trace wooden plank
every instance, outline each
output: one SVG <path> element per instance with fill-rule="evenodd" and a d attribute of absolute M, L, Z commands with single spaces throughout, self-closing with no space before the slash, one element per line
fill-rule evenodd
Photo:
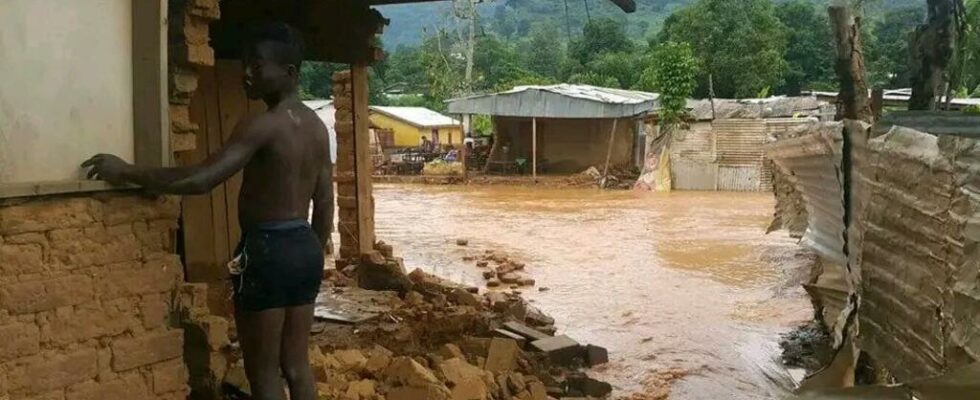
<path fill-rule="evenodd" d="M 372 189 L 372 179 L 373 165 L 370 146 L 368 96 L 369 91 L 368 82 L 368 67 L 362 64 L 352 66 L 351 72 L 352 80 L 352 93 L 354 126 L 355 168 L 356 195 L 357 199 L 358 243 L 360 253 L 364 254 L 372 251 L 375 240 L 374 207 Z"/>
<path fill-rule="evenodd" d="M 167 32 L 167 0 L 132 0 L 133 103 L 134 153 L 135 163 L 142 166 L 157 167 L 172 165 L 172 158 L 170 137 L 168 93 Z"/>
<path fill-rule="evenodd" d="M 219 101 L 221 112 L 221 142 L 222 146 L 229 139 L 237 123 L 248 114 L 249 103 L 242 86 L 242 81 L 244 74 L 241 62 L 236 60 L 217 60 L 216 67 Z M 226 235 L 230 248 L 227 258 L 231 257 L 241 235 L 241 230 L 238 220 L 238 198 L 242 182 L 242 172 L 238 172 L 222 185 L 224 189 L 224 199 L 226 207 Z"/>
<path fill-rule="evenodd" d="M 214 243 L 214 248 L 212 254 L 212 262 L 219 265 L 229 259 L 231 251 L 227 230 L 228 213 L 225 195 L 225 185 L 221 184 L 210 193 L 212 207 L 212 235 Z M 207 90 L 214 95 L 207 97 L 207 150 L 209 155 L 218 151 L 222 144 L 222 126 L 224 111 L 222 107 L 222 86 L 219 80 L 220 74 L 217 64 L 212 70 L 213 77 L 208 88 L 198 90 Z"/>
<path fill-rule="evenodd" d="M 204 195 L 184 196 L 182 200 L 182 228 L 184 243 L 184 257 L 186 277 L 189 282 L 209 282 L 225 274 L 221 265 L 215 263 L 214 226 L 212 218 L 212 209 L 211 194 Z M 204 161 L 208 155 L 208 130 L 212 129 L 208 114 L 208 102 L 216 103 L 214 84 L 214 68 L 202 68 L 199 72 L 199 89 L 194 93 L 190 106 L 191 120 L 197 122 L 201 128 L 196 135 L 196 146 L 195 150 L 179 153 L 176 157 L 179 165 L 184 166 L 197 164 Z"/>
<path fill-rule="evenodd" d="M 31 182 L 15 183 L 6 183 L 0 186 L 0 199 L 22 197 L 68 193 L 77 192 L 88 192 L 114 190 L 131 190 L 136 188 L 125 188 L 115 187 L 103 181 L 81 180 L 75 180 L 73 181 Z"/>

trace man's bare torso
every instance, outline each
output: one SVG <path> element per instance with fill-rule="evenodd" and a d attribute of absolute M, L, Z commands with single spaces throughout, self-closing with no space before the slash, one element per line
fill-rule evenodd
<path fill-rule="evenodd" d="M 243 173 L 243 181 L 239 197 L 239 222 L 243 230 L 262 222 L 295 219 L 307 220 L 311 200 L 322 166 L 329 161 L 328 145 L 328 132 L 319 117 L 310 109 L 298 101 L 279 105 L 273 109 L 246 122 L 260 124 L 266 129 L 271 129 L 275 131 L 270 140 L 256 152 L 245 167 Z"/>

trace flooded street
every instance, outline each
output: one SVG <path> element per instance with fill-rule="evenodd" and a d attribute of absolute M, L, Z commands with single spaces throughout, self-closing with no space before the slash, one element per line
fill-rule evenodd
<path fill-rule="evenodd" d="M 597 376 L 614 384 L 617 397 L 638 394 L 638 399 L 659 399 L 670 388 L 670 399 L 773 399 L 789 385 L 779 358 L 778 336 L 811 316 L 812 310 L 799 285 L 808 263 L 796 243 L 782 232 L 763 234 L 772 214 L 772 194 L 688 193 L 657 194 L 587 189 L 543 189 L 514 187 L 375 185 L 377 238 L 392 244 L 409 268 L 419 267 L 447 278 L 482 286 L 481 270 L 461 258 L 493 249 L 527 264 L 527 275 L 538 281 L 535 288 L 525 288 L 525 296 L 556 319 L 559 330 L 581 342 L 607 346 L 612 362 L 596 371 Z M 454 245 L 459 237 L 470 240 L 467 248 Z"/>

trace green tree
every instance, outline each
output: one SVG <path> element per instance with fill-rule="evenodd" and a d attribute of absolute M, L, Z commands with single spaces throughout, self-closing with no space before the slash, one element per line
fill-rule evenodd
<path fill-rule="evenodd" d="M 698 0 L 693 4 L 682 9 L 667 19 L 658 41 L 688 42 L 702 61 L 706 74 L 700 79 L 697 93 L 704 97 L 708 91 L 708 74 L 713 76 L 715 94 L 721 97 L 753 97 L 767 87 L 778 87 L 782 85 L 788 67 L 784 55 L 786 51 L 787 36 L 784 28 L 776 16 L 774 6 L 770 0 Z"/>
<path fill-rule="evenodd" d="M 332 77 L 334 73 L 348 68 L 341 64 L 308 61 L 303 63 L 300 73 L 300 90 L 301 98 L 306 99 L 328 99 L 332 97 Z"/>
<path fill-rule="evenodd" d="M 582 36 L 572 41 L 569 46 L 569 56 L 582 65 L 586 65 L 603 54 L 617 52 L 629 52 L 633 50 L 634 44 L 627 36 L 622 23 L 610 18 L 603 18 L 593 20 L 585 25 Z"/>
<path fill-rule="evenodd" d="M 810 2 L 803 0 L 794 0 L 776 5 L 776 16 L 786 28 L 788 32 L 788 43 L 784 57 L 788 65 L 784 84 L 776 89 L 779 94 L 798 95 L 805 89 L 831 89 L 836 87 L 834 67 L 835 51 L 829 18 L 825 10 L 819 10 Z"/>
<path fill-rule="evenodd" d="M 524 68 L 520 59 L 512 45 L 499 39 L 496 35 L 488 34 L 477 39 L 474 57 L 475 82 L 474 88 L 478 90 L 491 90 L 503 83 L 517 81 L 533 74 Z"/>
<path fill-rule="evenodd" d="M 606 53 L 598 57 L 587 65 L 586 70 L 599 76 L 611 78 L 616 82 L 608 87 L 627 89 L 633 88 L 637 83 L 640 77 L 638 65 L 642 65 L 641 55 L 636 53 L 620 52 Z"/>
<path fill-rule="evenodd" d="M 640 89 L 659 93 L 660 120 L 663 125 L 672 125 L 680 122 L 686 110 L 688 100 L 696 89 L 699 70 L 698 61 L 691 46 L 687 43 L 666 42 L 661 44 L 652 52 L 650 65 L 644 70 L 639 82 Z"/>
<path fill-rule="evenodd" d="M 525 69 L 541 77 L 559 80 L 561 69 L 561 63 L 565 56 L 564 47 L 559 30 L 554 24 L 540 23 L 532 26 L 530 38 L 519 45 L 519 53 L 524 56 L 523 65 Z"/>
<path fill-rule="evenodd" d="M 966 0 L 965 7 L 963 33 L 960 37 L 957 46 L 957 57 L 953 72 L 959 90 L 964 96 L 980 97 L 980 0 Z M 973 112 L 980 112 L 979 106 Z"/>
<path fill-rule="evenodd" d="M 873 24 L 873 38 L 867 48 L 870 82 L 874 87 L 897 88 L 910 87 L 910 56 L 909 47 L 911 36 L 918 24 L 922 23 L 925 18 L 925 9 L 913 6 L 886 11 L 882 18 Z"/>

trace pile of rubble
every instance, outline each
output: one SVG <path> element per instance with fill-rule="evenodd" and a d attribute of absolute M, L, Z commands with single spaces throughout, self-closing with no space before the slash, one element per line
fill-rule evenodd
<path fill-rule="evenodd" d="M 479 258 L 470 256 L 464 257 L 464 261 L 474 261 L 477 268 L 485 269 L 482 274 L 486 282 L 487 287 L 494 288 L 508 286 L 513 289 L 524 286 L 535 286 L 535 280 L 520 273 L 525 270 L 526 264 L 512 260 L 506 255 L 499 254 L 491 250 L 487 250 Z"/>
<path fill-rule="evenodd" d="M 476 288 L 462 286 L 419 270 L 402 276 L 406 282 L 402 292 L 365 290 L 359 280 L 378 275 L 356 271 L 363 268 L 398 271 L 401 261 L 389 256 L 383 263 L 365 262 L 331 273 L 317 303 L 317 321 L 311 347 L 311 358 L 321 399 L 458 400 L 542 400 L 553 398 L 600 398 L 608 396 L 613 389 L 609 384 L 588 377 L 583 369 L 608 362 L 608 354 L 602 347 L 581 344 L 564 335 L 555 336 L 555 321 L 514 293 L 492 292 L 480 294 Z M 236 392 L 249 393 L 239 361 L 225 379 L 225 386 Z M 487 253 L 484 257 L 500 266 L 515 264 L 507 259 Z"/>

